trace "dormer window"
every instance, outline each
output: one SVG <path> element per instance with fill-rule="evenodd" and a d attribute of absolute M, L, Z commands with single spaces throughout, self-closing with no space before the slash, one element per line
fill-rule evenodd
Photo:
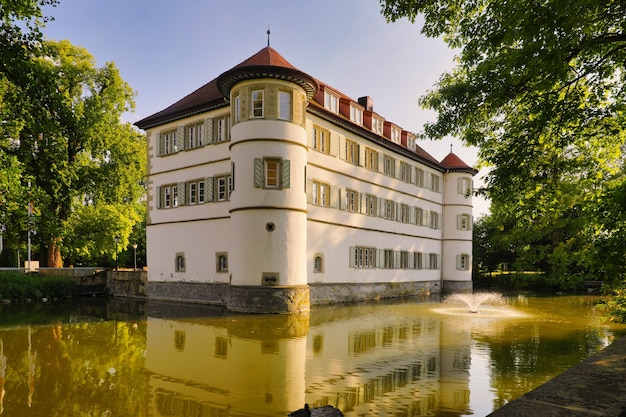
<path fill-rule="evenodd" d="M 394 143 L 398 143 L 399 144 L 401 142 L 400 137 L 401 133 L 400 129 L 393 127 L 391 129 L 391 139 Z"/>
<path fill-rule="evenodd" d="M 329 91 L 325 91 L 324 94 L 324 107 L 329 110 L 335 113 L 338 113 L 339 107 L 339 97 Z"/>
<path fill-rule="evenodd" d="M 252 118 L 260 118 L 264 117 L 264 101 L 263 90 L 253 90 L 251 94 L 251 114 Z"/>
<path fill-rule="evenodd" d="M 363 112 L 361 109 L 351 105 L 350 110 L 350 120 L 355 123 L 359 125 L 363 125 Z"/>
<path fill-rule="evenodd" d="M 383 133 L 383 127 L 384 123 L 382 119 L 374 117 L 372 119 L 372 131 L 377 134 L 382 135 Z"/>
<path fill-rule="evenodd" d="M 407 144 L 408 148 L 414 151 L 416 150 L 416 137 L 411 134 L 410 133 L 407 137 Z"/>

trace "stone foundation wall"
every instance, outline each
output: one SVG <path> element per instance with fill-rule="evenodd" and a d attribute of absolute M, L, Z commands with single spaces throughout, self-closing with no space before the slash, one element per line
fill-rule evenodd
<path fill-rule="evenodd" d="M 395 283 L 369 283 L 311 284 L 307 286 L 278 287 L 268 286 L 238 286 L 222 283 L 166 282 L 147 281 L 146 271 L 109 271 L 107 275 L 107 292 L 114 296 L 201 304 L 225 307 L 229 310 L 241 312 L 278 314 L 305 313 L 310 310 L 310 306 L 359 301 L 423 295 L 472 291 L 472 281 L 445 281 L 442 289 L 440 281 L 426 281 Z"/>
<path fill-rule="evenodd" d="M 473 290 L 473 285 L 472 281 L 453 281 L 443 280 L 443 293 L 471 293 Z"/>
<path fill-rule="evenodd" d="M 311 305 L 320 305 L 336 303 L 378 299 L 389 298 L 396 298 L 409 296 L 435 294 L 441 292 L 439 281 L 421 281 L 417 282 L 389 283 L 362 283 L 320 284 L 310 284 L 310 301 Z"/>

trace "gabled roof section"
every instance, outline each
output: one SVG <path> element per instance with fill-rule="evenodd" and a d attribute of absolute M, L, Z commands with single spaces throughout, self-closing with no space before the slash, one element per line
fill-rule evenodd
<path fill-rule="evenodd" d="M 458 172 L 466 172 L 475 175 L 478 173 L 478 170 L 468 165 L 463 161 L 455 154 L 451 152 L 441 161 L 441 165 L 449 171 Z"/>

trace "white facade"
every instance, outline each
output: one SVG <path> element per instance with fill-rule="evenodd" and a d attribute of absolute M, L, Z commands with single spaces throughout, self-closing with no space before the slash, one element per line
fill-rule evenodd
<path fill-rule="evenodd" d="M 149 283 L 173 283 L 224 284 L 246 288 L 311 288 L 311 302 L 341 301 L 341 295 L 334 299 L 322 292 L 362 287 L 362 297 L 394 295 L 374 287 L 419 284 L 424 291 L 440 291 L 449 284 L 453 290 L 471 290 L 472 216 L 471 183 L 476 171 L 451 154 L 439 163 L 418 146 L 414 136 L 373 112 L 370 99 L 354 101 L 292 67 L 269 46 L 167 109 L 136 123 L 148 132 L 148 193 L 147 258 Z M 161 294 L 156 298 L 177 298 Z"/>

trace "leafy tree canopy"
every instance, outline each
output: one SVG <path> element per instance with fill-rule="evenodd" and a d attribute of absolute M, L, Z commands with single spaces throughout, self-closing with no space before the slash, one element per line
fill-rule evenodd
<path fill-rule="evenodd" d="M 93 242 L 87 243 L 68 234 L 91 228 L 87 236 L 93 236 L 101 225 L 82 213 L 89 206 L 97 207 L 98 212 L 117 214 L 107 216 L 109 222 L 106 234 L 120 237 L 125 245 L 135 223 L 139 223 L 143 209 L 141 199 L 144 193 L 145 145 L 143 138 L 130 124 L 122 122 L 122 115 L 134 108 L 134 91 L 122 79 L 113 62 L 97 68 L 94 58 L 84 49 L 65 41 L 43 41 L 38 27 L 47 20 L 42 13 L 42 7 L 57 4 L 56 0 L 18 1 L 0 0 L 0 122 L 0 178 L 0 222 L 5 225 L 5 237 L 19 248 L 26 230 L 36 230 L 35 244 L 44 252 L 41 261 L 49 266 L 63 266 L 62 250 L 74 260 L 86 253 L 113 254 L 114 246 L 93 248 Z M 63 243 L 67 241 L 84 245 L 79 249 Z M 29 219 L 26 208 L 30 205 L 35 215 Z M 103 241 L 102 236 L 94 236 L 95 243 Z"/>
<path fill-rule="evenodd" d="M 589 244 L 599 240 L 598 235 L 613 235 L 604 225 L 592 224 L 598 219 L 593 214 L 606 194 L 603 188 L 623 178 L 622 148 L 626 137 L 624 109 L 626 97 L 626 2 L 593 0 L 543 1 L 522 0 L 511 2 L 488 0 L 464 1 L 381 0 L 383 14 L 391 22 L 405 17 L 414 22 L 419 15 L 424 18 L 423 33 L 431 37 L 441 37 L 458 52 L 456 69 L 442 75 L 434 89 L 421 98 L 421 104 L 438 112 L 437 120 L 425 126 L 424 135 L 433 138 L 455 135 L 467 143 L 478 147 L 482 163 L 490 169 L 483 192 L 491 199 L 492 209 L 504 224 L 510 225 L 509 238 L 514 240 L 520 266 L 537 268 L 550 274 L 561 275 L 584 269 L 597 269 L 598 265 L 588 262 Z"/>

